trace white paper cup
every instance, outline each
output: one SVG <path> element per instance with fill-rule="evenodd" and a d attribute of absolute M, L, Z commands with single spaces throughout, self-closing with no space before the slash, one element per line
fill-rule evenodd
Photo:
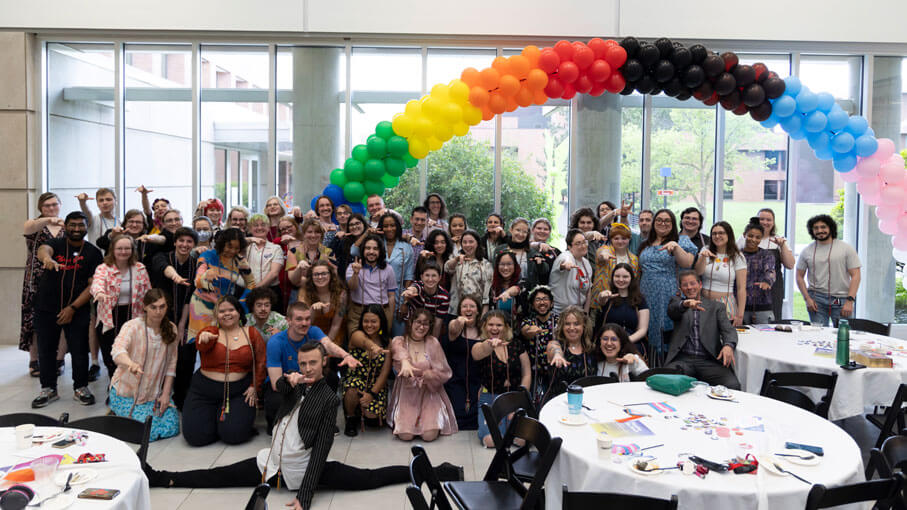
<path fill-rule="evenodd" d="M 611 438 L 604 434 L 600 434 L 596 436 L 596 441 L 598 449 L 598 454 L 600 458 L 607 459 L 611 457 L 613 443 Z"/>
<path fill-rule="evenodd" d="M 23 424 L 15 427 L 16 443 L 16 449 L 26 449 L 31 447 L 35 426 L 32 424 Z"/>

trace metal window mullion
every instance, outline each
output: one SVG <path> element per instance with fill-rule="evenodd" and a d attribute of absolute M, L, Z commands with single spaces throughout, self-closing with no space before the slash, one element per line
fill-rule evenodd
<path fill-rule="evenodd" d="M 642 177 L 641 182 L 642 204 L 641 210 L 652 208 L 651 203 L 651 137 L 652 115 L 652 97 L 648 95 L 643 96 L 642 127 L 642 163 L 641 167 Z"/>
<path fill-rule="evenodd" d="M 41 193 L 48 191 L 50 186 L 49 176 L 48 153 L 48 144 L 49 134 L 48 127 L 49 123 L 47 117 L 49 114 L 47 97 L 49 72 L 47 55 L 48 49 L 48 42 L 43 40 L 40 44 L 41 49 L 40 54 L 40 65 L 39 67 L 42 71 L 40 78 L 40 111 L 37 117 L 40 136 L 39 167 L 41 172 L 36 183 L 29 183 L 29 188 L 33 187 Z M 28 207 L 29 214 L 34 208 L 29 200 Z"/>
<path fill-rule="evenodd" d="M 419 204 L 425 201 L 428 192 L 427 187 L 428 167 L 426 158 L 421 161 L 418 167 L 419 173 Z M 422 46 L 421 49 L 421 95 L 423 96 L 428 93 L 428 79 L 427 75 L 428 59 L 428 50 L 426 46 Z"/>
<path fill-rule="evenodd" d="M 268 111 L 269 115 L 268 130 L 268 151 L 267 156 L 270 170 L 273 177 L 268 189 L 268 195 L 277 195 L 277 179 L 279 164 L 279 158 L 277 144 L 277 52 L 277 46 L 271 43 L 268 47 L 268 63 L 269 67 L 268 74 L 270 82 L 268 92 Z M 259 194 L 259 189 L 254 189 L 251 187 L 252 177 L 252 169 L 250 164 L 249 173 L 249 206 L 253 203 L 259 203 L 259 200 L 252 201 L 252 193 Z M 259 162 L 259 173 L 263 170 Z M 240 191 L 240 201 L 241 199 L 241 189 Z M 260 180 L 258 188 L 260 188 Z"/>
<path fill-rule="evenodd" d="M 502 191 L 502 131 L 503 127 L 502 122 L 502 113 L 495 116 L 495 129 L 494 174 L 493 182 L 494 204 L 493 211 L 500 214 L 502 209 L 502 199 L 501 195 Z M 498 46 L 496 56 L 503 56 L 503 48 Z"/>
<path fill-rule="evenodd" d="M 712 222 L 713 224 L 723 218 L 723 193 L 725 169 L 725 146 L 724 142 L 726 134 L 726 125 L 727 115 L 724 109 L 715 106 L 716 117 L 715 136 L 713 191 L 713 209 Z"/>
<path fill-rule="evenodd" d="M 788 246 L 792 247 L 792 250 L 796 248 L 796 199 L 798 191 L 797 176 L 799 172 L 798 165 L 794 165 L 793 161 L 799 161 L 799 147 L 787 136 L 788 157 L 787 164 L 787 191 L 785 199 L 785 232 L 788 242 Z M 793 318 L 794 274 L 791 270 L 781 269 L 786 272 L 785 285 L 785 297 L 781 314 Z M 791 76 L 798 76 L 800 65 L 800 52 L 793 52 L 791 56 Z"/>
<path fill-rule="evenodd" d="M 853 236 L 855 242 L 854 247 L 860 256 L 862 267 L 868 267 L 868 250 L 862 250 L 861 247 L 869 247 L 868 239 L 871 228 L 870 224 L 874 216 L 870 211 L 871 205 L 862 200 L 857 191 L 855 183 L 847 183 L 845 194 L 845 222 L 853 220 L 853 224 L 857 225 L 857 230 Z M 874 84 L 873 80 L 875 59 L 875 54 L 866 54 L 864 59 L 861 77 L 861 113 L 872 126 L 872 103 L 874 91 Z M 858 289 L 854 312 L 854 316 L 863 317 L 868 316 L 867 309 L 868 305 L 867 278 L 863 278 Z M 852 196 L 852 212 L 848 206 L 848 195 Z M 881 293 L 881 288 L 875 290 Z"/>
<path fill-rule="evenodd" d="M 125 151 L 125 125 L 124 92 L 125 80 L 124 41 L 115 41 L 114 46 L 114 161 L 114 186 L 118 196 L 123 197 L 118 204 L 121 218 L 125 213 Z"/>
<path fill-rule="evenodd" d="M 351 154 L 352 142 L 352 122 L 351 118 L 352 114 L 351 68 L 352 46 L 350 40 L 347 40 L 345 44 L 345 112 L 344 151 L 343 156 Z"/>
<path fill-rule="evenodd" d="M 201 201 L 200 180 L 201 165 L 200 160 L 201 156 L 200 89 L 201 70 L 200 47 L 200 43 L 196 42 L 192 44 L 191 68 L 192 82 L 191 102 L 192 104 L 192 129 L 191 133 L 192 141 L 192 187 L 193 205 Z"/>

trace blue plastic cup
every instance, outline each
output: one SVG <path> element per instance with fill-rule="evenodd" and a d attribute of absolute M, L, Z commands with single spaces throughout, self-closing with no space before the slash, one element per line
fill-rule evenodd
<path fill-rule="evenodd" d="M 568 413 L 571 415 L 580 415 L 582 410 L 583 394 L 583 387 L 576 385 L 569 385 L 567 391 L 567 397 Z"/>

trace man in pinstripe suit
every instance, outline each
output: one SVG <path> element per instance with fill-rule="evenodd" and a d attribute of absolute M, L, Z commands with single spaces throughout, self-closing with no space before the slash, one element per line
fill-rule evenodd
<path fill-rule="evenodd" d="M 272 486 L 285 486 L 298 492 L 291 505 L 294 510 L 309 510 L 316 485 L 335 490 L 365 490 L 409 481 L 408 466 L 390 466 L 374 469 L 360 469 L 327 459 L 334 437 L 333 431 L 340 399 L 323 379 L 323 370 L 327 360 L 327 355 L 321 343 L 309 342 L 299 347 L 298 356 L 300 371 L 283 375 L 276 383 L 277 391 L 284 396 L 274 424 L 271 447 L 262 449 L 257 456 L 223 467 L 180 472 L 156 471 L 146 464 L 143 468 L 152 487 L 189 487 L 194 488 L 253 487 L 265 480 Z M 462 468 L 445 462 L 436 469 L 441 480 L 461 480 L 463 476 Z"/>

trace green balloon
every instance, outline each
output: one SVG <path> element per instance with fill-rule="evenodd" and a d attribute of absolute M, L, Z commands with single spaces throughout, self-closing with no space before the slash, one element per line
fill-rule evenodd
<path fill-rule="evenodd" d="M 401 157 L 405 154 L 407 154 L 409 149 L 407 140 L 405 138 L 398 136 L 393 136 L 387 140 L 387 147 L 388 153 L 392 156 L 397 157 Z"/>
<path fill-rule="evenodd" d="M 376 126 L 375 132 L 377 136 L 385 140 L 387 140 L 394 136 L 395 134 L 392 128 L 392 123 L 389 121 L 380 121 Z"/>
<path fill-rule="evenodd" d="M 364 164 L 369 158 L 368 148 L 364 145 L 360 144 L 354 147 L 352 151 L 352 158 Z"/>
<path fill-rule="evenodd" d="M 384 162 L 387 174 L 395 177 L 399 177 L 405 172 L 406 168 L 405 164 L 403 160 L 399 158 L 388 157 L 384 159 Z"/>
<path fill-rule="evenodd" d="M 385 156 L 387 151 L 387 142 L 382 138 L 376 135 L 370 135 L 367 140 L 367 151 L 371 158 L 381 158 Z"/>
<path fill-rule="evenodd" d="M 344 197 L 347 201 L 352 202 L 360 201 L 365 195 L 365 189 L 362 183 L 358 182 L 348 182 L 343 189 Z"/>
<path fill-rule="evenodd" d="M 383 196 L 385 189 L 383 182 L 379 180 L 367 180 L 363 182 L 364 191 L 366 196 L 376 195 Z"/>
<path fill-rule="evenodd" d="M 402 156 L 402 158 L 407 168 L 411 168 L 415 167 L 418 163 L 419 160 L 407 153 Z"/>
<path fill-rule="evenodd" d="M 386 188 L 392 188 L 396 186 L 399 182 L 399 177 L 396 177 L 389 173 L 386 173 L 381 179 Z"/>
<path fill-rule="evenodd" d="M 343 188 L 348 181 L 346 177 L 343 169 L 338 168 L 331 171 L 330 178 L 330 183 L 338 186 Z"/>
<path fill-rule="evenodd" d="M 348 158 L 345 163 L 344 168 L 344 174 L 348 182 L 361 182 L 365 177 L 363 164 L 357 160 L 352 158 Z"/>
<path fill-rule="evenodd" d="M 366 180 L 371 180 L 375 181 L 380 180 L 381 176 L 383 176 L 385 172 L 385 165 L 383 161 L 379 159 L 370 159 L 365 163 L 364 170 L 364 175 Z"/>

